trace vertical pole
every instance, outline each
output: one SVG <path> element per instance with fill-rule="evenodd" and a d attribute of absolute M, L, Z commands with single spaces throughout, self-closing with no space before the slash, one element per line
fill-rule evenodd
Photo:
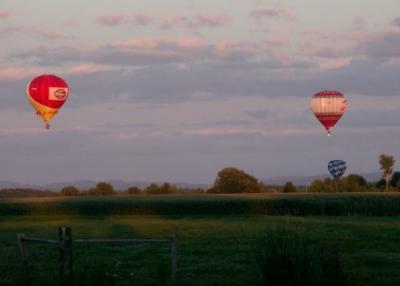
<path fill-rule="evenodd" d="M 178 237 L 177 228 L 174 228 L 172 232 L 171 239 L 171 279 L 173 283 L 175 282 L 177 273 L 177 239 Z"/>
<path fill-rule="evenodd" d="M 19 246 L 22 262 L 22 264 L 23 280 L 26 285 L 28 280 L 29 279 L 28 266 L 28 260 L 27 243 L 24 239 L 25 235 L 24 233 L 18 233 L 17 236 L 18 246 Z"/>
<path fill-rule="evenodd" d="M 70 227 L 61 227 L 58 229 L 59 243 L 59 272 L 60 286 L 72 286 L 72 233 Z"/>

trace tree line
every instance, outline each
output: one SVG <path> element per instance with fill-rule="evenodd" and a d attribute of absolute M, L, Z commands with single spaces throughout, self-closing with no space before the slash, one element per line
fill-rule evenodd
<path fill-rule="evenodd" d="M 360 175 L 354 173 L 340 179 L 333 179 L 327 178 L 323 180 L 314 180 L 309 186 L 295 186 L 292 182 L 288 182 L 282 186 L 277 186 L 267 185 L 250 174 L 247 173 L 234 167 L 228 167 L 219 171 L 212 186 L 208 189 L 196 188 L 198 189 L 180 188 L 173 184 L 166 182 L 161 184 L 153 183 L 142 189 L 136 186 L 132 186 L 122 191 L 116 191 L 111 183 L 103 182 L 99 182 L 95 187 L 85 190 L 80 190 L 74 186 L 67 186 L 62 188 L 59 192 L 45 191 L 30 189 L 10 189 L 0 190 L 0 197 L 21 196 L 52 196 L 56 195 L 67 196 L 110 196 L 119 194 L 132 195 L 139 195 L 143 194 L 150 195 L 191 194 L 255 193 L 278 192 L 288 193 L 299 192 L 329 193 L 338 192 L 365 192 L 388 191 L 400 191 L 400 171 L 393 172 L 393 168 L 395 161 L 392 155 L 381 154 L 379 158 L 380 169 L 382 170 L 382 178 L 377 182 L 368 182 Z"/>
<path fill-rule="evenodd" d="M 152 195 L 184 194 L 187 193 L 193 194 L 200 193 L 204 193 L 205 191 L 199 188 L 198 189 L 180 188 L 173 184 L 166 182 L 161 184 L 153 183 L 149 184 L 146 188 L 142 189 L 136 186 L 132 186 L 122 191 L 116 191 L 112 185 L 112 184 L 105 182 L 98 182 L 95 187 L 87 190 L 80 190 L 73 186 L 69 186 L 63 187 L 60 191 L 60 195 L 65 196 L 107 196 L 120 194 L 131 195 L 139 195 L 143 194 Z"/>

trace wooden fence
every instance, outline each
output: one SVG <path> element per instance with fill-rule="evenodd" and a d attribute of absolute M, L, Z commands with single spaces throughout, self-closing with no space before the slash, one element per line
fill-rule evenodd
<path fill-rule="evenodd" d="M 72 239 L 72 232 L 70 227 L 59 227 L 58 232 L 58 240 L 47 239 L 31 237 L 27 236 L 23 233 L 18 233 L 17 238 L 22 260 L 22 271 L 25 284 L 29 284 L 29 276 L 28 249 L 27 242 L 55 245 L 58 246 L 59 252 L 58 260 L 59 264 L 59 277 L 61 286 L 69 286 L 73 284 L 72 276 L 73 272 L 72 265 L 73 265 L 72 252 L 73 243 L 91 243 L 114 244 L 124 244 L 147 243 L 167 243 L 171 245 L 171 279 L 173 283 L 175 282 L 177 273 L 177 229 L 173 229 L 170 238 L 143 238 L 121 239 Z"/>

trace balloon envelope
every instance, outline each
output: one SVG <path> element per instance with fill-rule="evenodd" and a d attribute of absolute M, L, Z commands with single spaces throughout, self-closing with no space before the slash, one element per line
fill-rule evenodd
<path fill-rule="evenodd" d="M 311 109 L 316 117 L 325 128 L 330 136 L 331 133 L 331 129 L 343 115 L 347 109 L 347 101 L 343 94 L 337 91 L 321 91 L 313 95 L 311 102 Z"/>
<path fill-rule="evenodd" d="M 330 173 L 335 179 L 339 179 L 345 172 L 347 168 L 346 163 L 345 161 L 339 160 L 333 160 L 328 163 L 328 169 Z"/>
<path fill-rule="evenodd" d="M 32 105 L 38 115 L 44 120 L 46 124 L 47 129 L 49 125 L 48 122 L 55 116 L 66 101 L 68 97 L 69 92 L 69 88 L 66 82 L 61 78 L 57 76 L 53 75 L 45 74 L 47 75 L 41 75 L 35 78 L 28 84 L 26 92 L 28 99 Z"/>

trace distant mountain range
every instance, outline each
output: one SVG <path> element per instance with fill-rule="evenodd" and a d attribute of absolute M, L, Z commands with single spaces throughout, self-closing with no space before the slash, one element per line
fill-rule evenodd
<path fill-rule="evenodd" d="M 283 185 L 287 182 L 291 182 L 295 185 L 307 185 L 311 183 L 313 181 L 318 179 L 322 180 L 326 178 L 330 178 L 332 177 L 328 174 L 324 174 L 326 175 L 304 176 L 278 176 L 263 180 L 264 183 L 268 185 Z M 364 177 L 366 181 L 371 182 L 375 182 L 381 179 L 382 177 L 382 173 L 381 173 L 375 172 L 377 173 L 370 173 L 358 174 Z"/>
<path fill-rule="evenodd" d="M 27 184 L 23 184 L 14 182 L 6 181 L 0 181 L 0 189 L 9 189 L 28 188 L 42 190 L 47 190 L 58 191 L 64 187 L 69 186 L 74 186 L 82 190 L 89 189 L 95 187 L 98 182 L 90 180 L 80 180 L 76 181 L 70 181 L 66 182 L 54 183 L 43 185 Z M 119 190 L 125 190 L 130 187 L 135 186 L 144 189 L 153 182 L 137 181 L 129 182 L 121 180 L 107 180 L 105 181 L 113 185 L 114 189 Z M 208 188 L 208 185 L 204 184 L 175 183 L 174 183 L 177 187 L 182 188 L 187 188 L 191 189 L 200 188 Z M 158 184 L 162 184 L 164 182 L 158 182 Z"/>
<path fill-rule="evenodd" d="M 80 180 L 76 181 L 53 183 L 44 185 L 24 184 L 8 181 L 0 181 L 0 189 L 10 189 L 27 188 L 41 190 L 46 190 L 57 191 L 66 186 L 74 186 L 79 189 L 83 190 L 95 187 L 97 183 L 96 181 L 88 180 Z M 326 175 L 304 176 L 278 176 L 261 180 L 268 185 L 282 185 L 289 181 L 296 185 L 309 185 L 313 180 L 329 178 L 329 175 L 325 174 Z M 129 182 L 121 180 L 108 180 L 105 182 L 111 183 L 115 189 L 121 191 L 133 186 L 143 189 L 147 187 L 152 182 L 140 181 L 135 181 Z M 182 188 L 194 189 L 199 188 L 206 189 L 210 186 L 206 184 L 174 183 L 177 187 Z M 369 182 L 374 182 L 382 178 L 382 173 L 364 173 L 366 174 L 359 174 L 364 177 Z M 162 184 L 162 181 L 157 183 Z"/>

